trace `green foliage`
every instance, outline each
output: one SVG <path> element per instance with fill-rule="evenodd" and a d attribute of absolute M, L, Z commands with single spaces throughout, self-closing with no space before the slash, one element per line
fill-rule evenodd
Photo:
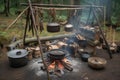
<path fill-rule="evenodd" d="M 4 5 L 2 4 L 0 4 L 0 12 L 3 12 L 4 8 Z"/>
<path fill-rule="evenodd" d="M 6 32 L 2 31 L 0 31 L 0 36 L 4 36 L 7 35 Z"/>

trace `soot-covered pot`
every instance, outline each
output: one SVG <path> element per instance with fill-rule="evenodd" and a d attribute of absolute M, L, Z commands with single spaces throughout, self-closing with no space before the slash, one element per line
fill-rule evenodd
<path fill-rule="evenodd" d="M 47 26 L 47 31 L 50 32 L 59 32 L 60 30 L 60 24 L 54 22 L 52 23 L 48 23 Z"/>
<path fill-rule="evenodd" d="M 49 51 L 47 56 L 49 56 L 47 57 L 53 60 L 62 60 L 65 56 L 66 53 L 68 53 L 64 50 L 59 49 L 56 49 Z"/>
<path fill-rule="evenodd" d="M 27 50 L 23 49 L 15 49 L 13 50 L 12 50 L 7 53 L 8 55 L 9 62 L 11 67 L 20 67 L 26 65 L 28 62 L 27 56 L 28 54 Z"/>

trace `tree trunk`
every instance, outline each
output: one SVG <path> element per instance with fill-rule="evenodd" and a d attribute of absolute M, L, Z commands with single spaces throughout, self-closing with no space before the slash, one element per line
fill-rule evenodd
<path fill-rule="evenodd" d="M 73 5 L 74 5 L 74 0 L 70 0 L 70 4 Z"/>
<path fill-rule="evenodd" d="M 9 16 L 10 10 L 10 0 L 4 0 L 4 12 L 6 16 Z"/>
<path fill-rule="evenodd" d="M 74 4 L 76 5 L 80 5 L 80 0 L 73 0 Z"/>
<path fill-rule="evenodd" d="M 43 3 L 43 0 L 37 0 L 38 3 Z"/>
<path fill-rule="evenodd" d="M 111 0 L 107 0 L 106 3 L 106 21 L 109 23 L 111 23 L 111 17 L 112 11 L 111 13 L 112 9 L 112 1 Z"/>
<path fill-rule="evenodd" d="M 52 4 L 54 2 L 52 0 L 48 0 L 49 4 Z"/>

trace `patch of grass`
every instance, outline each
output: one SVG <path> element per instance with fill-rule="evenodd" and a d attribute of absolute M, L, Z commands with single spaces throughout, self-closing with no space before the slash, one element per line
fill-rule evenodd
<path fill-rule="evenodd" d="M 115 40 L 118 42 L 120 42 L 120 31 L 116 31 L 116 35 Z"/>

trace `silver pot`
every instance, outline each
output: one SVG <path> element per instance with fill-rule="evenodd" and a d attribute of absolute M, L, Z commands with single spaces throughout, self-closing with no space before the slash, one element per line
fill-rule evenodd
<path fill-rule="evenodd" d="M 72 32 L 73 30 L 73 25 L 72 24 L 69 24 L 65 25 L 65 31 L 68 32 Z"/>
<path fill-rule="evenodd" d="M 12 50 L 7 53 L 8 54 L 8 58 L 9 60 L 10 66 L 15 67 L 20 67 L 26 65 L 28 62 L 27 56 L 28 54 L 27 50 L 23 49 L 14 49 L 16 50 Z"/>

